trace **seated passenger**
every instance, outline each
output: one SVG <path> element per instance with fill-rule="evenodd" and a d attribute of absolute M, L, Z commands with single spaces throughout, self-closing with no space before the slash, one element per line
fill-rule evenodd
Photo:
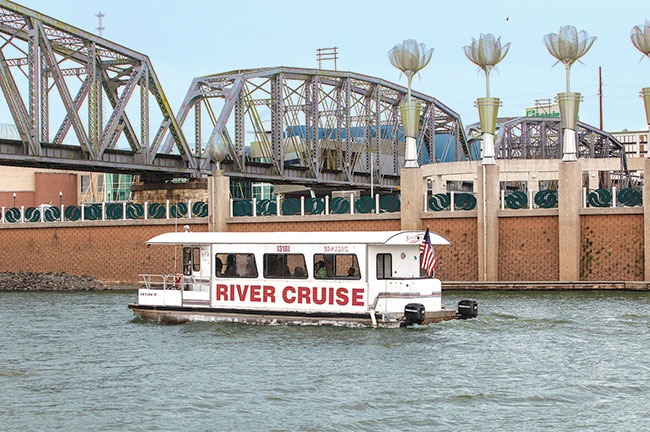
<path fill-rule="evenodd" d="M 324 261 L 320 260 L 322 261 L 318 261 L 315 265 L 314 274 L 315 274 L 315 278 L 326 278 L 327 276 L 327 272 L 326 270 Z"/>
<path fill-rule="evenodd" d="M 222 271 L 223 265 L 222 261 L 218 258 L 216 258 L 215 263 L 215 276 L 220 277 L 218 276 L 222 276 Z"/>
<path fill-rule="evenodd" d="M 304 268 L 300 266 L 296 266 L 294 270 L 293 276 L 296 277 L 302 278 L 307 276 Z"/>
<path fill-rule="evenodd" d="M 350 267 L 348 271 L 348 277 L 355 277 L 356 275 L 356 271 L 354 267 Z"/>
<path fill-rule="evenodd" d="M 253 262 L 253 259 L 251 255 L 247 256 L 246 270 L 245 277 L 249 277 L 252 278 L 257 277 L 257 270 L 256 266 Z"/>
<path fill-rule="evenodd" d="M 235 260 L 235 256 L 233 254 L 229 254 L 227 258 L 226 270 L 225 270 L 223 275 L 226 277 L 232 277 L 236 276 Z"/>

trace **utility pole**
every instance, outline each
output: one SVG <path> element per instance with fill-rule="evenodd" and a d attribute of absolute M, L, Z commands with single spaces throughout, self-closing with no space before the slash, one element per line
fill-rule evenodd
<path fill-rule="evenodd" d="M 331 48 L 321 48 L 317 49 L 317 58 L 319 69 L 322 69 L 322 63 L 325 61 L 334 61 L 334 70 L 337 70 L 338 48 L 336 46 Z"/>
<path fill-rule="evenodd" d="M 98 35 L 101 37 L 103 37 L 103 30 L 105 30 L 105 28 L 103 25 L 103 17 L 106 15 L 99 11 L 98 14 L 94 15 L 98 18 L 98 27 L 96 27 L 97 32 L 98 30 Z"/>
<path fill-rule="evenodd" d="M 602 100 L 603 96 L 602 87 L 602 80 L 601 69 L 602 69 L 599 65 L 599 105 L 600 119 L 599 126 L 600 130 L 603 130 L 603 111 Z"/>

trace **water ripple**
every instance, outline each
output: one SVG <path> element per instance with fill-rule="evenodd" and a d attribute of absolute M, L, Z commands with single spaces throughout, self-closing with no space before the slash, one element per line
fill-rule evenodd
<path fill-rule="evenodd" d="M 0 293 L 0 347 L 0 423 L 3 430 L 142 431 L 187 429 L 206 430 L 329 431 L 428 430 L 645 430 L 647 426 L 650 374 L 646 348 L 650 345 L 650 297 L 649 293 L 547 292 L 445 292 L 447 305 L 469 297 L 479 301 L 479 319 L 447 322 L 409 329 L 381 330 L 351 328 L 271 326 L 251 326 L 228 323 L 198 323 L 170 326 L 134 319 L 126 307 L 135 295 L 119 293 Z"/>

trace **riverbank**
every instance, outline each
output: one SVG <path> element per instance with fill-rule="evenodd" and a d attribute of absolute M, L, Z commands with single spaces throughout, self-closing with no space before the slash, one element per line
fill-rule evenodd
<path fill-rule="evenodd" d="M 118 290 L 135 290 L 138 286 L 122 284 L 106 284 L 99 281 L 92 276 L 86 275 L 72 275 L 64 273 L 55 273 L 51 272 L 45 273 L 17 272 L 18 273 L 6 272 L 0 272 L 0 291 L 95 291 Z"/>

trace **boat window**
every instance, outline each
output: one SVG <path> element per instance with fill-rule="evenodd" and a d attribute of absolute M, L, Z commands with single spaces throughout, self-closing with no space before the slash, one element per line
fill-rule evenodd
<path fill-rule="evenodd" d="M 264 277 L 267 278 L 290 279 L 307 279 L 306 263 L 303 254 L 264 254 Z"/>
<path fill-rule="evenodd" d="M 191 248 L 189 247 L 184 247 L 183 250 L 183 274 L 187 276 L 191 276 L 192 272 L 192 257 Z"/>
<path fill-rule="evenodd" d="M 392 255 L 388 253 L 381 254 L 377 254 L 376 259 L 377 279 L 386 279 L 392 277 Z"/>
<path fill-rule="evenodd" d="M 219 253 L 215 255 L 215 276 L 219 278 L 258 278 L 258 272 L 254 254 L 234 253 Z"/>
<path fill-rule="evenodd" d="M 200 270 L 200 248 L 196 247 L 195 246 L 192 250 L 192 254 L 193 270 L 195 272 L 199 272 Z"/>
<path fill-rule="evenodd" d="M 361 278 L 357 257 L 355 254 L 314 254 L 314 277 L 317 279 L 350 279 L 357 280 Z"/>

